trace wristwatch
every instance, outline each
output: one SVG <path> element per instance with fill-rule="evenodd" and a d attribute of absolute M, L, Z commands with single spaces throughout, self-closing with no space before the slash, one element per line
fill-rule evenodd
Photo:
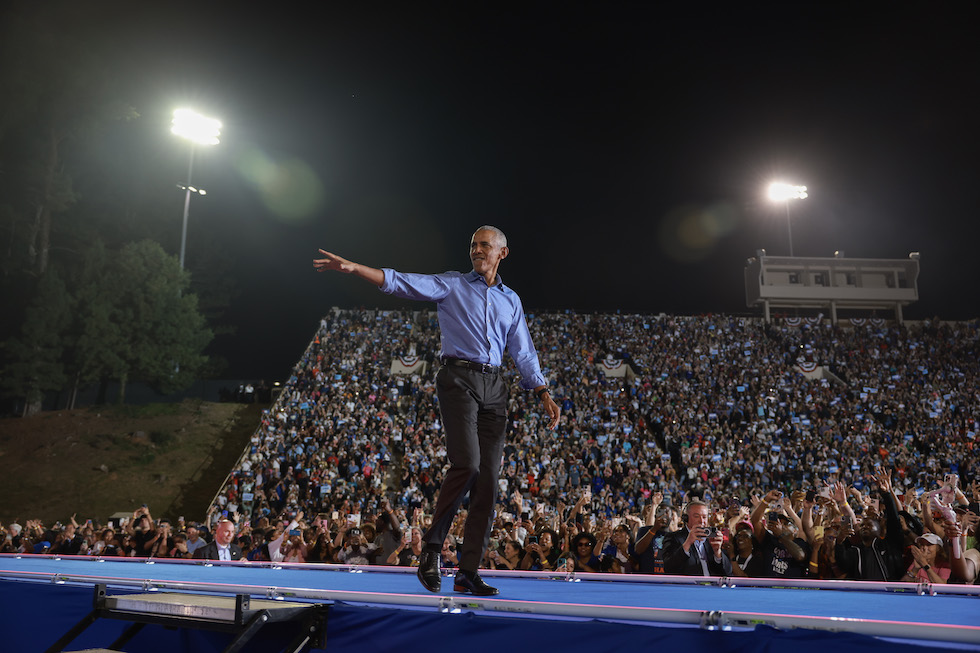
<path fill-rule="evenodd" d="M 536 391 L 536 395 L 540 400 L 546 392 L 550 394 L 550 389 L 546 386 Z"/>

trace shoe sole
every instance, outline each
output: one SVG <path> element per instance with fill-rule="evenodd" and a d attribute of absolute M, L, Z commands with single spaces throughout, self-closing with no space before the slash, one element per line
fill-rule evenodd
<path fill-rule="evenodd" d="M 470 594 L 476 596 L 494 596 L 499 594 L 499 590 L 495 590 L 491 592 L 486 592 L 478 593 L 470 589 L 463 586 L 458 585 L 454 585 L 454 591 L 459 593 Z"/>

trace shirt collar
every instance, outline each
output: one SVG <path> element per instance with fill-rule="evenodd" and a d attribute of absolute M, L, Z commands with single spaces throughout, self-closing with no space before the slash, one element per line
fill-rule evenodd
<path fill-rule="evenodd" d="M 497 283 L 489 288 L 498 289 L 503 292 L 510 292 L 509 288 L 506 287 L 499 273 L 498 272 L 496 279 Z M 486 283 L 484 278 L 473 270 L 472 269 L 466 278 L 471 282 L 482 281 Z"/>

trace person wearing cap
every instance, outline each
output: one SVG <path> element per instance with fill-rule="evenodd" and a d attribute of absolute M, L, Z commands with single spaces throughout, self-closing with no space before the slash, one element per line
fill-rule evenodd
<path fill-rule="evenodd" d="M 791 508 L 786 507 L 787 502 L 780 491 L 770 490 L 754 509 L 751 516 L 755 546 L 755 553 L 746 565 L 746 571 L 749 576 L 771 578 L 803 578 L 808 574 L 806 563 L 810 545 L 805 540 L 796 536 L 800 526 L 800 519 Z"/>
<path fill-rule="evenodd" d="M 723 543 L 723 547 L 726 553 L 732 561 L 732 571 L 735 576 L 747 577 L 749 565 L 754 557 L 755 551 L 753 536 L 753 526 L 750 520 L 743 520 L 736 522 L 732 531 L 732 537 Z"/>
<path fill-rule="evenodd" d="M 928 532 L 916 538 L 915 542 L 910 549 L 913 558 L 913 562 L 908 569 L 903 580 L 910 582 L 947 583 L 951 573 L 951 569 L 946 558 L 943 543 L 943 539 L 934 533 Z"/>
<path fill-rule="evenodd" d="M 431 526 L 424 534 L 425 550 L 419 560 L 418 577 L 424 588 L 434 593 L 441 589 L 440 554 L 465 495 L 469 494 L 469 510 L 453 591 L 485 596 L 499 593 L 476 573 L 489 542 L 508 419 L 508 383 L 500 373 L 505 348 L 519 370 L 521 387 L 535 394 L 548 418 L 548 429 L 557 428 L 561 410 L 552 398 L 528 329 L 520 297 L 498 276 L 498 266 L 509 253 L 506 237 L 500 229 L 487 225 L 478 228 L 471 238 L 469 255 L 473 267 L 469 273 L 451 272 L 436 275 L 402 273 L 389 268 L 379 269 L 358 264 L 321 249 L 322 258 L 314 260 L 315 270 L 351 273 L 379 287 L 384 293 L 407 299 L 436 302 L 441 334 L 441 367 L 435 380 L 450 467 L 446 473 L 436 503 Z"/>

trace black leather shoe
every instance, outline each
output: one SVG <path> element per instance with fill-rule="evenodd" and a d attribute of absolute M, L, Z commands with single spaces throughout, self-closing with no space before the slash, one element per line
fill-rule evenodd
<path fill-rule="evenodd" d="M 424 588 L 431 592 L 439 592 L 441 587 L 440 554 L 435 552 L 424 550 L 419 557 L 419 566 L 417 571 L 417 575 Z"/>
<path fill-rule="evenodd" d="M 454 591 L 464 593 L 472 594 L 476 596 L 491 596 L 499 594 L 499 590 L 489 585 L 476 573 L 472 573 L 460 571 L 455 575 L 454 587 Z"/>

